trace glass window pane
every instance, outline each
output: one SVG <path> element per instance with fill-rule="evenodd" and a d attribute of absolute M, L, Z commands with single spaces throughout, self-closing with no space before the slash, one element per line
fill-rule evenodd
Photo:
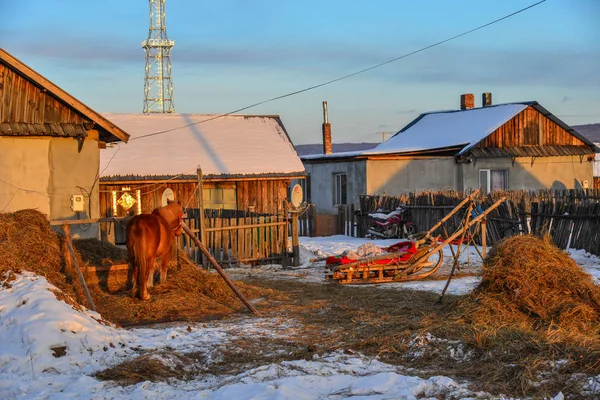
<path fill-rule="evenodd" d="M 479 185 L 482 190 L 483 190 L 484 194 L 488 194 L 489 192 L 488 182 L 489 170 L 480 170 L 479 173 Z"/>
<path fill-rule="evenodd" d="M 505 190 L 508 188 L 507 175 L 507 170 L 492 170 L 490 174 L 491 187 L 490 190 Z"/>
<path fill-rule="evenodd" d="M 222 191 L 223 197 L 223 202 L 228 203 L 235 203 L 236 201 L 236 189 L 223 189 L 223 193 Z"/>

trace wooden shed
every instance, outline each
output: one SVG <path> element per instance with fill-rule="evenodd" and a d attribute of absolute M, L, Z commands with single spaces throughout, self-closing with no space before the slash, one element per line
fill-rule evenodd
<path fill-rule="evenodd" d="M 116 146 L 103 152 L 101 164 L 100 193 L 100 204 L 102 216 L 121 216 L 147 212 L 166 203 L 167 198 L 178 198 L 186 208 L 199 208 L 198 190 L 198 170 L 202 169 L 204 209 L 243 210 L 263 214 L 282 215 L 291 179 L 302 179 L 305 175 L 304 167 L 295 150 L 279 116 L 233 115 L 221 116 L 217 115 L 155 114 L 150 115 L 128 114 L 105 114 L 106 118 L 123 127 L 133 136 L 128 146 Z"/>
<path fill-rule="evenodd" d="M 101 150 L 109 143 L 120 141 L 127 142 L 129 136 L 126 132 L 72 96 L 8 53 L 0 47 L 0 212 L 13 212 L 20 209 L 33 208 L 47 215 L 52 220 L 98 218 L 100 213 L 98 176 Z M 74 228 L 72 233 L 87 237 L 98 237 L 98 226 L 88 225 L 80 229 Z"/>

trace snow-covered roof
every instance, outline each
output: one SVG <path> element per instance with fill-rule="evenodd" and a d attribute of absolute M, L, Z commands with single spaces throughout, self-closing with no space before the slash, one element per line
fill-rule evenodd
<path fill-rule="evenodd" d="M 123 144 L 101 151 L 100 177 L 195 175 L 197 168 L 201 168 L 204 175 L 282 175 L 303 174 L 305 170 L 279 118 L 275 116 L 254 116 L 232 115 L 225 116 L 194 114 L 117 114 L 105 113 L 106 118 L 129 133 L 131 137 L 128 144 Z"/>
<path fill-rule="evenodd" d="M 369 152 L 365 152 L 371 154 L 392 153 L 433 149 L 464 145 L 459 154 L 466 152 L 473 146 L 526 108 L 528 104 L 514 103 L 516 104 L 506 104 L 466 110 L 433 112 L 423 114 L 388 140 L 382 143 Z"/>

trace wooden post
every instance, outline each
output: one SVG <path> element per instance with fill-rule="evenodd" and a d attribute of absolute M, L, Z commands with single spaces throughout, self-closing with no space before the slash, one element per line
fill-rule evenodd
<path fill-rule="evenodd" d="M 293 256 L 294 260 L 293 261 L 296 267 L 300 265 L 299 239 L 298 222 L 298 210 L 292 208 L 291 213 L 292 219 L 291 217 L 292 229 L 292 240 Z"/>
<path fill-rule="evenodd" d="M 89 309 L 93 311 L 97 311 L 96 310 L 94 303 L 88 288 L 83 275 L 79 267 L 73 248 L 71 237 L 70 225 L 66 224 L 62 227 L 64 233 L 65 241 L 69 252 L 71 257 L 72 263 L 77 273 L 85 294 Z"/>
<path fill-rule="evenodd" d="M 199 239 L 202 243 L 206 243 L 206 236 L 204 216 L 204 209 L 203 188 L 203 184 L 202 169 L 198 168 L 197 172 L 198 180 L 198 196 L 199 218 L 199 227 L 198 225 L 200 239 Z M 202 253 L 202 264 L 205 268 L 206 258 L 204 257 L 204 253 Z"/>
<path fill-rule="evenodd" d="M 486 218 L 484 217 L 481 221 L 481 230 L 482 250 L 482 257 L 485 259 L 487 253 L 486 248 L 487 242 L 486 244 L 487 238 L 487 227 Z"/>
<path fill-rule="evenodd" d="M 227 284 L 236 295 L 253 314 L 259 315 L 257 311 L 248 301 L 238 290 L 228 277 L 224 271 L 208 251 L 204 245 L 184 222 L 182 222 L 182 226 L 184 231 L 196 244 L 204 255 L 221 276 Z"/>

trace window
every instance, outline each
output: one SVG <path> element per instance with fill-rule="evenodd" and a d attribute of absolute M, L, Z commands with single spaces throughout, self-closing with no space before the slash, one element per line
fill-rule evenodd
<path fill-rule="evenodd" d="M 310 181 L 310 175 L 307 175 L 305 179 L 299 179 L 298 184 L 302 187 L 304 196 L 303 201 L 310 203 L 311 201 L 310 188 L 311 190 Z"/>
<path fill-rule="evenodd" d="M 203 188 L 203 200 L 205 209 L 222 209 L 233 210 L 237 209 L 236 192 L 236 188 Z"/>
<path fill-rule="evenodd" d="M 523 145 L 540 145 L 540 131 L 538 123 L 535 121 L 529 121 L 523 130 Z"/>
<path fill-rule="evenodd" d="M 333 205 L 347 204 L 347 175 L 344 173 L 337 173 L 333 175 L 333 181 L 334 185 L 333 192 Z"/>
<path fill-rule="evenodd" d="M 484 190 L 484 194 L 488 194 L 492 191 L 499 190 L 508 190 L 508 170 L 501 170 L 479 169 L 479 186 Z"/>

